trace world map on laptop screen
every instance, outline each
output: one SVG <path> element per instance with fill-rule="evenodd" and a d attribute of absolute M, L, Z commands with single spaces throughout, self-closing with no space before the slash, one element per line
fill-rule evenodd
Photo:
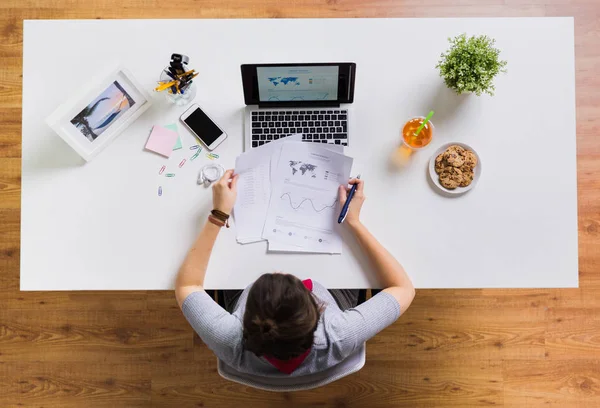
<path fill-rule="evenodd" d="M 337 100 L 338 96 L 338 90 L 339 66 L 294 66 L 292 67 L 257 67 L 259 99 L 262 102 L 317 101 L 328 101 Z"/>

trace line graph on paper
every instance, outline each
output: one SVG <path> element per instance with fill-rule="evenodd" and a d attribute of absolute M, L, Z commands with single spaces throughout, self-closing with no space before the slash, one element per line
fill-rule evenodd
<path fill-rule="evenodd" d="M 312 210 L 317 213 L 321 213 L 326 210 L 333 210 L 336 206 L 338 201 L 339 200 L 335 199 L 332 204 L 316 203 L 310 198 L 304 198 L 298 202 L 295 202 L 289 192 L 286 192 L 281 195 L 280 199 L 288 203 L 293 210 L 298 211 L 304 209 Z M 309 203 L 310 205 L 306 204 Z"/>

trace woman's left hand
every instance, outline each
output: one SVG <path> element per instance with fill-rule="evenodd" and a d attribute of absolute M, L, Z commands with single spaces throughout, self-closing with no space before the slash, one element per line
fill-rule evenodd
<path fill-rule="evenodd" d="M 227 214 L 231 214 L 237 195 L 237 182 L 239 175 L 234 175 L 234 169 L 228 169 L 221 179 L 213 185 L 213 207 Z"/>

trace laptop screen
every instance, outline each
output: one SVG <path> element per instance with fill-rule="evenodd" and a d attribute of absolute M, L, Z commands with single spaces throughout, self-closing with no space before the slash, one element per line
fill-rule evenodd
<path fill-rule="evenodd" d="M 343 103 L 353 103 L 356 63 L 282 63 L 280 64 L 243 64 L 241 69 L 245 103 L 249 105 L 280 106 L 334 106 Z"/>
<path fill-rule="evenodd" d="M 264 102 L 313 101 L 333 101 L 337 100 L 338 92 L 339 70 L 339 66 L 294 66 L 290 67 L 282 66 L 271 66 L 267 67 L 257 67 L 257 74 L 259 101 Z"/>

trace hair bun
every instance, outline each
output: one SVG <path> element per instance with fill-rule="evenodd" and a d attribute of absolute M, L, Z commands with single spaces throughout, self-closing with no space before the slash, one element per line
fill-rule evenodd
<path fill-rule="evenodd" d="M 247 296 L 246 305 L 243 318 L 243 346 L 245 350 L 253 353 L 259 357 L 266 355 L 281 360 L 287 360 L 301 355 L 312 346 L 314 339 L 314 334 L 319 324 L 321 312 L 315 296 L 306 288 L 302 281 L 292 275 L 279 274 L 264 274 L 252 284 Z"/>
<path fill-rule="evenodd" d="M 276 323 L 271 319 L 266 319 L 262 320 L 261 318 L 258 323 L 261 333 L 268 336 L 273 334 L 276 330 Z"/>

